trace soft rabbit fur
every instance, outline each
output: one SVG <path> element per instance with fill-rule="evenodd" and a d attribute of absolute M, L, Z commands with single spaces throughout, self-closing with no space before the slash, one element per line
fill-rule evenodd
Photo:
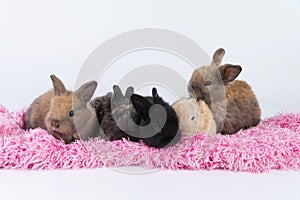
<path fill-rule="evenodd" d="M 205 102 L 201 100 L 197 101 L 196 98 L 180 98 L 180 99 L 173 103 L 172 106 L 176 112 L 179 120 L 179 126 L 182 133 L 188 136 L 190 136 L 194 135 L 198 133 L 208 133 L 212 135 L 216 135 L 216 124 L 212 114 L 209 108 L 205 103 Z"/>
<path fill-rule="evenodd" d="M 118 85 L 113 87 L 114 92 L 107 93 L 106 95 L 96 98 L 91 101 L 91 106 L 95 108 L 97 116 L 98 122 L 105 136 L 105 139 L 112 141 L 117 140 L 124 138 L 128 138 L 128 135 L 117 125 L 118 121 L 123 121 L 131 119 L 131 115 L 127 113 L 132 111 L 131 107 L 128 107 L 130 97 L 133 93 L 133 89 L 131 86 L 127 89 L 125 97 L 123 95 Z"/>
<path fill-rule="evenodd" d="M 26 129 L 36 128 L 38 127 L 49 130 L 47 131 L 56 138 L 64 140 L 67 144 L 79 139 L 85 139 L 92 137 L 99 136 L 101 132 L 100 127 L 99 127 L 94 109 L 88 103 L 94 93 L 97 86 L 97 81 L 91 81 L 82 85 L 79 89 L 74 92 L 67 90 L 61 80 L 54 75 L 50 75 L 53 85 L 53 89 L 35 99 L 27 111 L 25 119 L 26 125 Z"/>
<path fill-rule="evenodd" d="M 239 130 L 248 128 L 257 125 L 260 121 L 261 111 L 255 95 L 251 88 L 245 81 L 236 80 L 234 79 L 238 76 L 242 69 L 239 65 L 225 64 L 221 65 L 222 60 L 225 53 L 225 49 L 219 48 L 214 54 L 212 63 L 208 66 L 203 66 L 196 69 L 192 75 L 188 85 L 188 91 L 191 97 L 195 97 L 199 100 L 204 100 L 208 105 L 212 112 L 217 124 L 217 132 L 221 132 L 223 134 L 234 134 Z"/>
<path fill-rule="evenodd" d="M 153 88 L 152 97 L 143 97 L 133 93 L 133 88 L 129 87 L 124 96 L 118 86 L 114 86 L 114 90 L 113 94 L 109 93 L 105 96 L 96 98 L 91 102 L 93 106 L 95 106 L 99 123 L 102 128 L 104 133 L 109 140 L 117 140 L 123 138 L 128 138 L 132 141 L 137 142 L 141 140 L 147 145 L 153 147 L 162 148 L 173 144 L 179 140 L 180 135 L 177 116 L 173 108 L 161 98 L 157 95 L 157 90 Z M 165 124 L 161 118 L 166 115 Z M 162 114 L 161 114 L 161 110 L 166 111 Z M 163 109 L 162 110 L 157 109 L 158 107 Z M 156 105 L 153 108 L 152 105 Z"/>
<path fill-rule="evenodd" d="M 180 140 L 181 134 L 179 127 L 179 123 L 177 115 L 174 109 L 158 95 L 156 88 L 152 88 L 152 96 L 145 97 L 135 94 L 131 95 L 131 100 L 137 114 L 133 117 L 133 121 L 138 125 L 137 137 L 132 137 L 135 139 L 143 138 L 143 141 L 150 146 L 159 147 L 164 147 L 173 145 Z"/>

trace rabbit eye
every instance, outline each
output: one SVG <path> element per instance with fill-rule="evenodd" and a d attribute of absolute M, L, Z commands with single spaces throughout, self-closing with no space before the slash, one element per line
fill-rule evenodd
<path fill-rule="evenodd" d="M 195 119 L 194 115 L 191 119 L 192 120 L 194 120 Z"/>
<path fill-rule="evenodd" d="M 205 81 L 204 84 L 204 86 L 208 86 L 212 84 L 212 82 L 208 80 L 209 81 Z"/>
<path fill-rule="evenodd" d="M 70 117 L 73 117 L 74 115 L 74 111 L 72 109 L 69 114 Z"/>

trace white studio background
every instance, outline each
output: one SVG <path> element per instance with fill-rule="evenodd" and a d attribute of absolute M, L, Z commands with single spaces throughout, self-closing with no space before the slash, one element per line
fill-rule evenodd
<path fill-rule="evenodd" d="M 139 28 L 152 27 L 172 30 L 187 36 L 196 42 L 206 51 L 209 56 L 219 47 L 224 47 L 227 51 L 223 62 L 239 63 L 244 68 L 240 78 L 248 81 L 252 86 L 260 102 L 264 117 L 271 116 L 279 112 L 300 111 L 299 101 L 300 97 L 298 90 L 300 83 L 298 76 L 300 69 L 299 49 L 300 43 L 300 1 L 293 0 L 289 1 L 189 1 L 182 2 L 178 1 L 113 1 L 16 1 L 0 0 L 0 64 L 1 68 L 0 91 L 0 102 L 12 110 L 18 109 L 29 105 L 33 99 L 51 87 L 49 75 L 54 72 L 65 82 L 68 88 L 74 89 L 74 82 L 81 66 L 90 53 L 103 42 L 115 35 Z M 112 86 L 107 83 L 99 83 L 107 85 L 100 88 L 100 94 L 108 92 Z M 119 76 L 117 70 L 109 73 L 110 80 L 118 80 Z M 169 59 L 168 65 L 185 65 L 174 59 Z M 185 76 L 188 81 L 190 75 L 186 73 Z M 146 54 L 144 58 L 149 58 L 150 54 Z"/>
<path fill-rule="evenodd" d="M 279 112 L 287 112 L 300 111 L 300 81 L 298 77 L 300 73 L 300 0 L 233 1 L 209 0 L 180 1 L 168 0 L 164 1 L 158 0 L 147 1 L 131 0 L 84 1 L 58 0 L 46 1 L 30 0 L 24 1 L 0 0 L 0 103 L 12 110 L 17 110 L 29 105 L 35 97 L 51 88 L 49 75 L 54 73 L 62 79 L 68 88 L 74 89 L 75 81 L 81 66 L 93 50 L 105 41 L 118 34 L 140 28 L 158 28 L 171 30 L 183 34 L 196 42 L 206 51 L 209 56 L 219 47 L 225 48 L 226 52 L 224 62 L 239 64 L 244 68 L 239 78 L 248 81 L 257 95 L 263 112 L 263 118 L 272 116 Z M 157 191 L 148 191 L 153 195 L 157 192 L 157 197 L 167 197 L 161 192 L 166 192 L 162 184 L 169 184 L 165 180 L 174 179 L 173 185 L 179 191 L 181 187 L 187 193 L 182 196 L 175 192 L 173 188 L 167 187 L 169 196 L 185 199 L 192 198 L 198 199 L 195 186 L 199 183 L 199 197 L 204 190 L 205 199 L 209 199 L 207 195 L 212 194 L 213 199 L 225 199 L 229 194 L 228 199 L 276 199 L 291 199 L 300 200 L 298 189 L 300 177 L 298 173 L 267 174 L 252 177 L 247 174 L 238 174 L 215 172 L 195 172 L 195 177 L 192 172 L 187 173 L 173 172 L 159 173 L 145 179 L 137 176 L 116 175 L 112 170 L 98 170 L 95 176 L 98 180 L 93 180 L 93 171 L 72 173 L 68 172 L 60 178 L 60 173 L 25 173 L 0 172 L 0 192 L 9 195 L 16 189 L 24 188 L 18 195 L 27 194 L 26 189 L 36 187 L 40 190 L 42 186 L 48 187 L 47 191 L 56 190 L 55 182 L 61 182 L 56 187 L 76 188 L 77 199 L 83 199 L 85 191 L 90 193 L 86 196 L 98 194 L 101 199 L 101 192 L 94 193 L 88 189 L 88 185 L 83 187 L 82 193 L 73 184 L 75 180 L 73 176 L 86 181 L 90 184 L 99 184 L 99 191 L 108 180 L 111 193 L 103 192 L 104 196 L 115 195 L 122 198 L 122 194 L 112 190 L 113 184 L 109 178 L 111 174 L 114 181 L 126 184 L 126 179 L 132 178 L 138 186 L 118 186 L 123 188 L 121 192 L 127 191 L 137 192 L 132 198 L 147 196 L 147 192 L 139 195 L 137 189 L 143 184 L 150 190 L 152 184 Z M 147 52 L 132 55 L 119 61 L 99 85 L 97 94 L 101 95 L 111 90 L 111 87 L 130 66 L 145 64 L 148 60 L 157 59 L 169 66 L 176 66 L 181 74 L 188 80 L 191 72 L 185 70 L 185 62 L 171 56 Z M 68 196 L 68 192 L 60 188 L 56 194 L 62 197 Z M 213 183 L 210 179 L 222 183 L 212 187 Z M 282 185 L 275 185 L 277 178 L 281 180 Z M 13 185 L 19 180 L 25 186 Z M 37 181 L 48 181 L 52 184 L 41 184 Z M 237 186 L 241 190 L 234 192 L 229 192 Z M 172 103 L 173 99 L 166 94 L 166 98 Z M 48 199 L 58 199 L 59 197 L 48 196 Z M 223 188 L 218 194 L 217 187 Z M 233 179 L 226 185 L 232 175 Z M 5 192 L 1 189 L 7 185 Z M 200 183 L 197 178 L 202 179 Z M 240 186 L 245 183 L 245 187 Z"/>

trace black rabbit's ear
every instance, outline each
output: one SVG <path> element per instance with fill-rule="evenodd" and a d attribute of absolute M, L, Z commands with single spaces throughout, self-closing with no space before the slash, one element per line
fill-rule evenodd
<path fill-rule="evenodd" d="M 54 94 L 58 96 L 64 94 L 66 91 L 66 89 L 64 85 L 60 79 L 54 75 L 51 75 L 50 78 L 51 78 L 54 90 Z"/>
<path fill-rule="evenodd" d="M 139 95 L 135 94 L 132 94 L 130 98 L 133 105 L 135 109 L 139 116 L 140 115 L 145 121 L 148 117 L 149 119 L 149 110 L 151 106 L 151 103 L 145 98 Z"/>
<path fill-rule="evenodd" d="M 157 92 L 157 90 L 155 87 L 152 89 L 152 93 L 153 101 L 154 103 L 159 104 L 161 102 L 161 98 L 159 96 Z"/>
<path fill-rule="evenodd" d="M 125 93 L 125 98 L 128 99 L 129 99 L 134 92 L 134 88 L 130 86 L 131 87 L 128 87 Z"/>
<path fill-rule="evenodd" d="M 223 65 L 219 67 L 219 71 L 221 75 L 223 82 L 225 83 L 233 81 L 240 73 L 242 70 L 241 66 L 237 65 L 236 65 L 227 64 Z"/>
<path fill-rule="evenodd" d="M 159 96 L 157 92 L 157 90 L 154 86 L 152 89 L 152 97 L 155 98 L 159 98 Z"/>

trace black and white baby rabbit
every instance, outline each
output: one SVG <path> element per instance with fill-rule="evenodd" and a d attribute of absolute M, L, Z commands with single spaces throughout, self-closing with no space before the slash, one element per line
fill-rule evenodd
<path fill-rule="evenodd" d="M 152 97 L 143 97 L 133 93 L 133 88 L 131 87 L 127 88 L 124 96 L 121 90 L 117 85 L 113 87 L 114 92 L 101 97 L 97 97 L 91 102 L 96 110 L 98 121 L 107 139 L 111 141 L 123 138 L 127 138 L 135 142 L 142 140 L 146 145 L 154 147 L 161 148 L 172 145 L 179 140 L 180 136 L 178 119 L 176 113 L 172 107 L 160 97 L 159 97 L 155 88 L 152 91 Z"/>

